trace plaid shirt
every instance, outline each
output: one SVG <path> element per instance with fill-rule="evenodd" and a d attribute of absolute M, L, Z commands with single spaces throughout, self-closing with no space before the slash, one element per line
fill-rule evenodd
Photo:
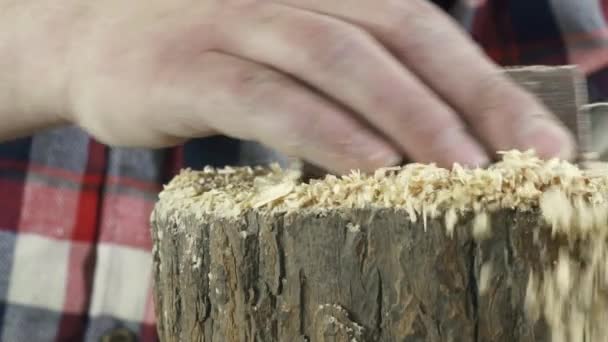
<path fill-rule="evenodd" d="M 157 341 L 154 323 L 155 317 L 151 293 L 151 241 L 149 231 L 149 216 L 161 187 L 182 167 L 200 168 L 204 165 L 251 164 L 268 162 L 266 152 L 255 144 L 239 142 L 222 137 L 192 141 L 176 149 L 156 150 L 110 148 L 97 142 L 76 127 L 64 127 L 0 145 L 0 341 L 97 341 L 106 336 L 132 334 L 134 341 Z M 504 65 L 577 63 L 588 73 L 593 100 L 608 99 L 608 33 L 605 20 L 608 0 L 466 0 L 467 4 L 482 6 L 474 11 L 462 3 L 450 6 L 454 1 L 436 1 L 445 8 L 450 8 L 473 32 L 473 36 L 494 60 Z"/>

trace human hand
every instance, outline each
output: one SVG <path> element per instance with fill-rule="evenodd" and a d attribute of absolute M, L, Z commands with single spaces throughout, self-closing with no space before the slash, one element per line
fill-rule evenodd
<path fill-rule="evenodd" d="M 55 96 L 63 99 L 66 120 L 80 125 L 103 142 L 115 145 L 160 147 L 172 145 L 190 138 L 220 133 L 247 140 L 255 140 L 288 154 L 297 156 L 337 172 L 355 168 L 368 170 L 395 163 L 404 155 L 411 160 L 450 166 L 454 161 L 475 166 L 485 164 L 493 151 L 515 148 L 523 149 L 534 148 L 543 156 L 569 157 L 573 151 L 572 138 L 532 96 L 512 84 L 440 10 L 425 0 L 356 0 L 342 1 L 312 0 L 177 0 L 129 1 L 110 0 L 95 2 L 74 2 L 73 8 L 58 10 L 59 18 L 45 23 L 65 26 L 65 47 L 48 54 L 49 63 L 66 63 L 67 68 L 59 68 Z"/>

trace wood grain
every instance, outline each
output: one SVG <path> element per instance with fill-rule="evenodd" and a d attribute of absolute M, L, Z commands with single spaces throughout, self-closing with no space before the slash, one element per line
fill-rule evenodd
<path fill-rule="evenodd" d="M 532 231 L 541 224 L 537 214 L 508 211 L 499 212 L 492 217 L 492 237 L 484 241 L 475 241 L 469 233 L 471 220 L 465 220 L 457 228 L 453 237 L 448 236 L 442 221 L 430 221 L 425 229 L 423 222 L 411 223 L 405 212 L 387 210 L 351 210 L 330 212 L 325 215 L 309 214 L 266 216 L 251 212 L 239 221 L 217 220 L 210 218 L 184 217 L 180 226 L 154 220 L 155 243 L 154 264 L 158 326 L 162 341 L 345 341 L 548 341 L 547 329 L 542 322 L 531 324 L 526 318 L 523 304 L 529 271 L 551 264 L 555 260 L 558 243 L 548 236 L 532 237 Z M 480 273 L 485 264 L 493 270 L 484 287 L 484 295 L 479 292 Z"/>

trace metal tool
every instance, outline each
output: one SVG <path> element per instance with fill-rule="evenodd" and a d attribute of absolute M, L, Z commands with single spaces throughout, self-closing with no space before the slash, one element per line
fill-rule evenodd
<path fill-rule="evenodd" d="M 568 65 L 564 66 L 536 66 L 507 68 L 506 73 L 516 83 L 537 97 L 572 133 L 576 139 L 579 157 L 584 159 L 589 158 L 593 155 L 591 125 L 588 106 L 589 100 L 586 81 L 584 75 L 576 66 Z"/>

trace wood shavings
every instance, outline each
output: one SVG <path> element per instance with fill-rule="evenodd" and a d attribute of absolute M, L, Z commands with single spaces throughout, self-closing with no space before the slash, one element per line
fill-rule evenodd
<path fill-rule="evenodd" d="M 540 208 L 547 222 L 552 226 L 554 234 L 560 231 L 569 229 L 573 214 L 572 211 L 572 206 L 570 201 L 566 194 L 561 189 L 554 188 L 542 193 L 540 200 Z"/>
<path fill-rule="evenodd" d="M 341 177 L 329 175 L 323 179 L 302 183 L 298 181 L 299 173 L 293 170 L 282 170 L 277 165 L 267 168 L 244 168 L 206 169 L 201 171 L 185 170 L 165 186 L 155 210 L 161 215 L 169 215 L 177 220 L 182 210 L 216 218 L 240 219 L 249 210 L 270 214 L 286 214 L 297 211 L 309 211 L 319 213 L 348 208 L 387 208 L 404 211 L 411 222 L 421 220 L 426 230 L 428 219 L 443 218 L 447 235 L 452 236 L 459 219 L 473 214 L 472 235 L 477 240 L 487 239 L 491 234 L 490 217 L 493 212 L 503 209 L 525 211 L 538 209 L 554 235 L 564 236 L 579 248 L 561 250 L 556 263 L 536 272 L 530 271 L 525 300 L 525 309 L 530 320 L 546 320 L 555 341 L 606 341 L 608 336 L 608 253 L 606 246 L 608 239 L 608 172 L 601 170 L 583 171 L 573 164 L 557 159 L 541 160 L 532 152 L 502 151 L 502 160 L 485 169 L 467 169 L 457 164 L 450 170 L 431 165 L 416 164 L 379 170 L 370 176 L 357 171 Z M 491 264 L 483 264 L 480 270 L 479 292 L 485 294 L 492 278 Z M 347 231 L 357 233 L 360 227 L 355 225 L 347 225 Z M 538 231 L 532 235 L 538 241 Z"/>
<path fill-rule="evenodd" d="M 352 233 L 356 233 L 360 232 L 360 225 L 358 224 L 348 223 L 347 226 L 348 231 Z"/>
<path fill-rule="evenodd" d="M 539 292 L 538 281 L 533 271 L 530 271 L 525 297 L 524 308 L 529 320 L 532 322 L 536 322 L 540 318 L 541 304 L 539 301 Z"/>
<path fill-rule="evenodd" d="M 266 184 L 258 186 L 256 193 L 251 200 L 251 208 L 258 208 L 280 199 L 284 197 L 290 193 L 294 188 L 296 186 L 295 179 L 287 178 L 275 184 Z"/>
<path fill-rule="evenodd" d="M 582 199 L 579 212 L 596 210 L 598 218 L 605 212 L 596 208 L 605 206 L 608 186 L 608 177 L 591 177 L 570 163 L 555 159 L 544 161 L 531 152 L 508 151 L 502 153 L 503 159 L 485 169 L 466 169 L 456 164 L 451 170 L 423 164 L 410 164 L 406 166 L 381 169 L 370 176 L 357 171 L 341 177 L 329 175 L 323 179 L 302 183 L 298 181 L 299 173 L 291 169 L 283 170 L 276 165 L 266 168 L 235 168 L 217 169 L 207 168 L 202 171 L 184 170 L 166 186 L 160 195 L 160 205 L 168 209 L 180 210 L 186 207 L 196 207 L 201 213 L 222 217 L 238 217 L 242 212 L 253 209 L 279 213 L 301 210 L 321 211 L 342 208 L 355 208 L 384 207 L 405 210 L 413 223 L 421 217 L 423 221 L 449 214 L 448 232 L 457 213 L 463 214 L 470 211 L 491 213 L 500 209 L 516 209 L 527 210 L 541 206 L 551 224 L 559 231 L 570 229 L 567 223 L 573 220 L 576 212 L 569 211 L 567 204 L 576 196 Z M 592 229 L 593 222 L 583 225 L 586 230 Z"/>
<path fill-rule="evenodd" d="M 475 240 L 480 241 L 490 237 L 491 234 L 490 221 L 488 214 L 485 212 L 481 212 L 476 215 L 473 221 L 473 236 Z"/>
<path fill-rule="evenodd" d="M 453 237 L 454 229 L 455 226 L 458 220 L 458 217 L 455 209 L 454 208 L 450 208 L 447 212 L 445 216 L 445 224 L 447 233 L 449 237 Z"/>
<path fill-rule="evenodd" d="M 578 248 L 561 248 L 555 265 L 544 270 L 540 276 L 535 276 L 532 272 L 529 278 L 525 301 L 526 311 L 531 319 L 536 320 L 542 317 L 549 327 L 553 341 L 580 341 L 599 342 L 608 340 L 608 326 L 605 321 L 608 317 L 608 283 L 606 279 L 606 273 L 608 269 L 608 258 L 606 226 L 608 222 L 604 222 L 601 230 L 595 230 L 594 235 L 578 241 Z"/>
<path fill-rule="evenodd" d="M 555 281 L 557 284 L 557 290 L 558 295 L 563 296 L 568 294 L 572 286 L 572 278 L 570 261 L 567 252 L 562 250 L 559 255 L 558 263 L 556 267 L 555 274 Z"/>
<path fill-rule="evenodd" d="M 491 263 L 487 262 L 481 266 L 479 278 L 479 285 L 478 289 L 480 294 L 482 296 L 486 294 L 488 290 L 490 281 L 492 277 L 492 267 Z"/>

